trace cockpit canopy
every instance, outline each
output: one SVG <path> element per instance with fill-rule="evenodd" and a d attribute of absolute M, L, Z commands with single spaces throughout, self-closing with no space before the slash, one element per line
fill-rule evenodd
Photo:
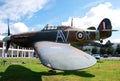
<path fill-rule="evenodd" d="M 41 30 L 43 31 L 56 30 L 63 30 L 70 29 L 74 29 L 70 26 L 49 26 L 48 24 Z"/>

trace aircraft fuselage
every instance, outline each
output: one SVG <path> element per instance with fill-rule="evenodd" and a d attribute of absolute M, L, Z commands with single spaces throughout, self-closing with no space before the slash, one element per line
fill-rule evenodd
<path fill-rule="evenodd" d="M 43 31 L 29 32 L 25 33 L 17 34 L 11 36 L 11 41 L 16 44 L 20 46 L 27 47 L 32 47 L 34 43 L 38 42 L 39 41 L 49 41 L 56 42 L 65 43 L 78 42 L 82 42 L 82 43 L 95 40 L 98 40 L 102 37 L 98 34 L 101 34 L 97 31 L 86 31 L 75 29 L 68 29 L 66 30 L 47 30 Z"/>

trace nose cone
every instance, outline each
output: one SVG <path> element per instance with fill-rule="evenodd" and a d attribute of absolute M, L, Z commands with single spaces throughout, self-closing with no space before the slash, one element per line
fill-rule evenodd
<path fill-rule="evenodd" d="M 7 36 L 3 38 L 3 41 L 6 42 L 11 40 L 11 36 Z"/>

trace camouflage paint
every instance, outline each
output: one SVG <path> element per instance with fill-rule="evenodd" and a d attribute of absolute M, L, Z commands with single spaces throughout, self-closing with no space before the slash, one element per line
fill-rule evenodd
<path fill-rule="evenodd" d="M 34 43 L 41 41 L 48 41 L 55 42 L 66 43 L 79 42 L 81 43 L 88 42 L 96 40 L 104 39 L 110 37 L 111 35 L 112 29 L 111 31 L 112 27 L 110 21 L 110 20 L 105 18 L 105 20 L 104 18 L 98 27 L 98 29 L 93 31 L 85 31 L 78 29 L 76 29 L 70 26 L 60 26 L 54 27 L 56 26 L 45 26 L 45 28 L 43 30 L 34 32 L 30 32 L 24 33 L 13 35 L 11 37 L 11 42 L 12 42 L 20 46 L 27 47 L 33 47 L 34 45 Z"/>

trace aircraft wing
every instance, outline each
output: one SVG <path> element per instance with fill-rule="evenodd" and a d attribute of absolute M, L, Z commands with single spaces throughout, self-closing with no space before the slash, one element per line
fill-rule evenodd
<path fill-rule="evenodd" d="M 67 44 L 58 43 L 52 42 L 37 42 L 36 44 L 35 42 L 34 48 L 40 59 L 43 65 L 47 66 L 48 67 L 53 69 L 64 70 L 75 70 L 87 68 L 95 64 L 96 63 L 96 59 L 92 56 L 80 50 L 78 50 L 78 49 Z"/>

